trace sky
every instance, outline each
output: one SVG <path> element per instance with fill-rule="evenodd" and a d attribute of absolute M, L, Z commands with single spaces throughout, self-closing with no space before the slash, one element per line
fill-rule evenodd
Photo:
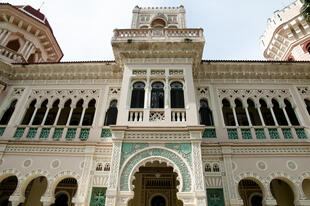
<path fill-rule="evenodd" d="M 260 60 L 264 59 L 262 49 L 259 43 L 259 38 L 264 32 L 267 26 L 267 19 L 273 16 L 274 11 L 280 10 L 295 0 L 253 0 L 255 1 L 244 0 L 158 0 L 78 0 L 0 0 L 0 2 L 5 2 L 15 5 L 30 5 L 36 9 L 41 7 L 40 11 L 45 14 L 53 30 L 55 36 L 64 54 L 64 56 L 61 61 L 83 61 L 114 60 L 114 57 L 111 45 L 111 40 L 114 28 L 123 29 L 130 28 L 131 24 L 132 10 L 136 5 L 143 7 L 157 7 L 164 6 L 168 7 L 184 5 L 186 12 L 186 23 L 188 28 L 203 28 L 206 42 L 204 48 L 203 59 L 212 60 Z"/>

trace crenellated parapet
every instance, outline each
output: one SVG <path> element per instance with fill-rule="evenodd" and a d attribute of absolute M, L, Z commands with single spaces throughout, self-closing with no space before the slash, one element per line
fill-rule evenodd
<path fill-rule="evenodd" d="M 7 63 L 26 63 L 49 62 L 59 62 L 63 55 L 60 47 L 46 18 L 40 11 L 35 9 L 30 6 L 14 6 L 7 3 L 0 5 L 0 59 Z"/>
<path fill-rule="evenodd" d="M 264 57 L 269 60 L 301 61 L 310 59 L 309 49 L 310 47 L 310 23 L 306 21 L 300 11 L 302 4 L 299 0 L 297 0 L 283 9 L 274 12 L 274 16 L 268 19 L 267 29 L 260 39 L 261 45 L 264 51 Z"/>

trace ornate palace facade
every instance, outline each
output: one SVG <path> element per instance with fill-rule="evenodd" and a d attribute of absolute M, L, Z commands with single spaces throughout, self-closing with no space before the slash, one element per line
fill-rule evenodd
<path fill-rule="evenodd" d="M 310 205 L 310 167 L 309 163 L 310 149 L 310 62 L 292 60 L 310 60 L 309 25 L 299 14 L 299 1 L 274 14 L 261 40 L 266 58 L 273 61 L 211 61 L 201 60 L 205 42 L 202 28 L 186 28 L 184 7 L 144 8 L 134 7 L 131 29 L 115 29 L 112 43 L 115 61 L 89 62 L 59 62 L 63 55 L 45 15 L 29 6 L 15 6 L 8 4 L 0 4 L 0 199 L 0 205 L 49 206 L 53 205 L 100 206 L 255 206 L 303 206 Z"/>

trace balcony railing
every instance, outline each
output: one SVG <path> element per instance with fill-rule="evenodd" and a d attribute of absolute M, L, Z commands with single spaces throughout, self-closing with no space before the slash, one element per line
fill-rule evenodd
<path fill-rule="evenodd" d="M 11 62 L 18 63 L 22 63 L 26 62 L 23 56 L 15 51 L 3 46 L 0 46 L 0 55 L 5 58 L 6 58 Z"/>
<path fill-rule="evenodd" d="M 301 140 L 308 139 L 305 129 L 305 127 L 299 126 L 267 126 L 263 127 L 259 126 L 247 127 L 239 126 L 241 127 L 226 127 L 227 136 L 229 140 L 257 140 L 261 141 L 264 140 L 287 140 L 285 141 L 294 140 Z"/>
<path fill-rule="evenodd" d="M 188 41 L 190 41 L 194 39 L 199 39 L 203 38 L 203 30 L 201 29 L 169 29 L 165 28 L 167 29 L 115 29 L 114 32 L 114 36 L 112 40 L 130 40 L 128 39 L 136 40 L 157 39 L 182 39 Z"/>

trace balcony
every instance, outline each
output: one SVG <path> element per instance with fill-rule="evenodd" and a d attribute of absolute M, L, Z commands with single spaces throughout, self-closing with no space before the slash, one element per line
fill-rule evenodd
<path fill-rule="evenodd" d="M 1 55 L 0 59 L 1 58 L 5 59 L 3 60 L 10 63 L 25 63 L 26 61 L 23 56 L 15 51 L 3 46 L 0 46 L 0 57 Z"/>
<path fill-rule="evenodd" d="M 149 125 L 155 125 L 153 124 L 166 126 L 168 124 L 174 123 L 185 124 L 186 122 L 186 109 L 130 109 L 128 112 L 128 124 L 131 125 L 144 125 L 142 126 Z"/>
<path fill-rule="evenodd" d="M 75 142 L 88 141 L 91 136 L 93 140 L 103 140 L 107 138 L 113 138 L 109 127 L 98 128 L 94 128 L 90 126 L 43 126 L 25 125 L 21 125 L 12 127 L 4 126 L 4 125 L 0 127 L 0 136 L 2 140 L 8 139 L 12 139 L 24 141 L 66 141 Z"/>
<path fill-rule="evenodd" d="M 153 40 L 151 39 L 158 40 L 168 40 L 166 41 L 177 40 L 187 41 L 189 42 L 195 40 L 204 40 L 203 33 L 203 29 L 115 29 L 114 31 L 114 35 L 112 39 L 112 41 L 126 41 L 129 43 L 133 40 Z"/>

